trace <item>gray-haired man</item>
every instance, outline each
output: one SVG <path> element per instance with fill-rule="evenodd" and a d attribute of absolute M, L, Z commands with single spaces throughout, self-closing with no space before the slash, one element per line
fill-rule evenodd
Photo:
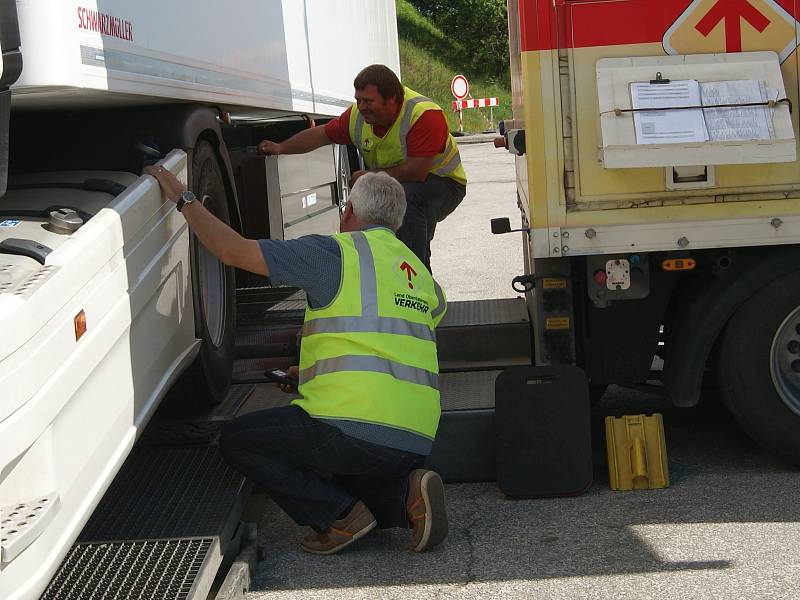
<path fill-rule="evenodd" d="M 438 367 L 434 330 L 447 308 L 443 293 L 421 261 L 394 234 L 402 223 L 406 203 L 402 185 L 385 173 L 369 173 L 357 180 L 341 219 L 341 233 L 333 236 L 314 235 L 286 241 L 245 239 L 217 219 L 191 198 L 173 175 L 157 166 L 145 170 L 157 178 L 169 200 L 176 202 L 199 240 L 224 262 L 269 277 L 273 284 L 303 287 L 308 298 L 299 368 L 300 397 L 289 406 L 245 414 L 224 426 L 219 444 L 224 457 L 237 469 L 265 490 L 298 524 L 311 526 L 316 532 L 301 543 L 306 552 L 332 555 L 378 526 L 413 528 L 412 548 L 421 552 L 442 542 L 448 531 L 443 485 L 438 474 L 421 468 L 432 444 L 439 421 Z"/>

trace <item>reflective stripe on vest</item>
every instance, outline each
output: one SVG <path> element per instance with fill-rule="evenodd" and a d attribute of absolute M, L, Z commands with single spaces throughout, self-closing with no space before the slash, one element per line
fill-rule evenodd
<path fill-rule="evenodd" d="M 302 377 L 306 382 L 320 375 L 339 372 L 368 372 L 388 374 L 397 379 L 420 385 L 438 389 L 438 374 L 429 371 L 373 356 L 357 355 L 349 355 L 315 361 L 313 366 L 300 372 Z"/>
<path fill-rule="evenodd" d="M 437 297 L 438 303 L 437 307 L 431 312 L 431 316 L 435 324 L 439 324 L 438 323 L 439 318 L 443 316 L 446 309 L 446 300 L 443 292 L 441 288 L 438 283 L 434 279 L 434 284 L 435 292 Z"/>
<path fill-rule="evenodd" d="M 367 168 L 371 169 L 392 167 L 406 162 L 408 158 L 406 137 L 417 119 L 427 110 L 442 110 L 434 102 L 408 88 L 404 88 L 405 99 L 398 118 L 387 131 L 382 139 L 372 134 L 370 138 L 375 140 L 373 148 L 365 149 L 365 131 L 372 133 L 372 128 L 365 121 L 363 116 L 358 110 L 356 104 L 352 107 L 349 127 L 351 136 L 355 144 L 362 152 Z M 460 183 L 466 184 L 466 176 L 455 139 L 448 133 L 444 150 L 435 156 L 429 172 L 438 176 L 451 178 Z M 415 108 L 422 104 L 430 105 L 415 115 Z"/>
<path fill-rule="evenodd" d="M 394 441 L 406 439 L 404 450 L 426 453 L 435 434 L 439 418 L 438 365 L 434 328 L 446 310 L 446 300 L 442 291 L 414 254 L 387 229 L 372 229 L 368 231 L 334 235 L 342 250 L 342 285 L 337 296 L 328 307 L 317 309 L 306 308 L 300 366 L 300 392 L 304 397 L 293 402 L 313 416 L 333 422 L 356 422 L 393 427 Z M 416 273 L 413 286 L 405 287 L 404 272 L 399 267 L 405 260 Z M 415 308 L 403 303 L 406 298 L 414 302 Z"/>
<path fill-rule="evenodd" d="M 462 164 L 459 152 L 455 144 L 452 140 L 452 136 L 449 136 L 445 150 L 442 154 L 445 158 L 442 164 L 431 171 L 435 174 L 442 176 L 445 176 L 455 172 Z"/>
<path fill-rule="evenodd" d="M 302 336 L 306 337 L 311 335 L 325 333 L 381 333 L 410 336 L 428 341 L 435 341 L 435 334 L 427 326 L 392 317 L 330 317 L 315 319 L 304 324 L 302 328 Z M 432 313 L 432 317 L 437 315 L 433 313 L 445 309 L 437 306 Z M 441 291 L 437 289 L 437 295 Z"/>

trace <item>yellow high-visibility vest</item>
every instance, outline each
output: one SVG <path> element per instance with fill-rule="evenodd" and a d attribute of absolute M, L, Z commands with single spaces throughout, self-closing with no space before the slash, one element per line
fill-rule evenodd
<path fill-rule="evenodd" d="M 434 330 L 446 311 L 446 302 L 443 292 L 419 259 L 387 228 L 373 228 L 368 230 L 334 235 L 342 254 L 342 280 L 338 294 L 329 306 L 313 309 L 307 305 L 303 327 L 299 372 L 299 391 L 303 397 L 292 402 L 314 417 L 334 421 L 348 421 L 396 428 L 398 435 L 405 435 L 404 448 L 423 454 L 429 453 L 439 422 L 438 360 Z"/>
<path fill-rule="evenodd" d="M 414 124 L 425 111 L 442 109 L 429 99 L 404 86 L 404 98 L 398 117 L 382 138 L 375 135 L 372 126 L 366 122 L 355 104 L 352 106 L 349 124 L 350 137 L 361 152 L 368 169 L 388 168 L 407 162 L 406 136 Z M 438 176 L 450 178 L 465 185 L 467 180 L 455 139 L 448 133 L 444 151 L 435 156 L 429 172 Z"/>

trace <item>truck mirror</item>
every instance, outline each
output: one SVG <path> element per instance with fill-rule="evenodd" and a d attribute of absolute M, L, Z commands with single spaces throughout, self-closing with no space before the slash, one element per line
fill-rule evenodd
<path fill-rule="evenodd" d="M 497 218 L 491 219 L 491 230 L 493 234 L 502 234 L 507 233 L 511 231 L 510 220 L 506 217 L 501 218 Z"/>

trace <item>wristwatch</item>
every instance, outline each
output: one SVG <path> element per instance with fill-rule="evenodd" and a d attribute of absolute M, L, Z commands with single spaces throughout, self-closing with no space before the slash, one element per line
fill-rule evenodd
<path fill-rule="evenodd" d="M 186 205 L 195 202 L 196 198 L 195 194 L 189 190 L 185 190 L 180 194 L 179 198 L 176 203 L 176 208 L 178 212 L 181 212 L 185 204 Z"/>

